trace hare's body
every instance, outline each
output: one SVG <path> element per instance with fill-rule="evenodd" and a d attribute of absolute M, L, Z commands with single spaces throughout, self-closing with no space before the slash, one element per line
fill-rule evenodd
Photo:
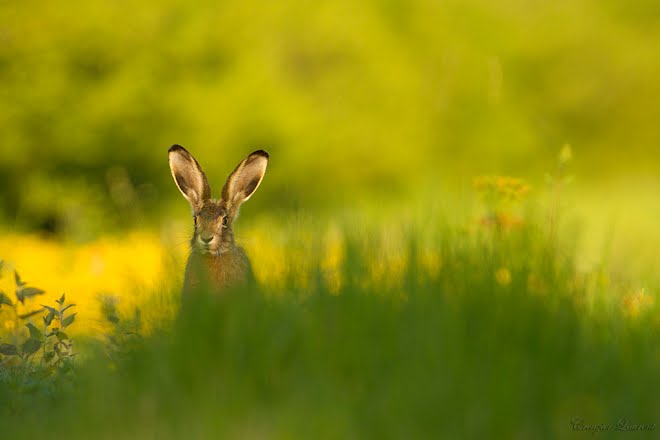
<path fill-rule="evenodd" d="M 221 291 L 225 288 L 246 283 L 250 281 L 252 277 L 251 267 L 247 256 L 242 248 L 237 246 L 230 252 L 218 255 L 208 255 L 202 254 L 192 251 L 188 259 L 185 272 L 185 278 L 183 292 L 191 292 L 196 290 L 205 289 L 216 291 Z"/>
<path fill-rule="evenodd" d="M 220 199 L 212 199 L 210 187 L 203 171 L 192 155 L 179 145 L 174 145 L 169 150 L 169 163 L 175 182 L 192 207 L 195 226 L 191 244 L 191 251 L 186 268 L 184 286 L 184 293 L 202 290 L 218 293 L 228 287 L 249 281 L 252 276 L 250 262 L 243 249 L 234 243 L 232 224 L 242 203 L 250 198 L 263 179 L 269 157 L 265 151 L 261 150 L 254 152 L 241 162 L 229 177 L 223 188 Z"/>

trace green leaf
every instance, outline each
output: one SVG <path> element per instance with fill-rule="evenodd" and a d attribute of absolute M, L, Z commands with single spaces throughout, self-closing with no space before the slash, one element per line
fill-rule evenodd
<path fill-rule="evenodd" d="M 24 303 L 24 299 L 32 297 L 46 293 L 41 289 L 30 287 L 25 287 L 19 286 L 16 290 L 16 295 L 18 300 L 22 303 Z"/>
<path fill-rule="evenodd" d="M 48 315 L 45 317 L 43 317 L 43 320 L 46 327 L 50 326 L 54 318 L 55 315 L 51 310 Z"/>
<path fill-rule="evenodd" d="M 65 295 L 64 292 L 59 300 L 56 300 L 56 302 L 62 306 L 65 300 Z"/>
<path fill-rule="evenodd" d="M 76 304 L 70 304 L 68 305 L 61 310 L 62 314 L 64 312 L 71 307 L 76 306 Z"/>
<path fill-rule="evenodd" d="M 43 334 L 34 324 L 30 323 L 29 323 L 25 326 L 29 329 L 30 337 L 38 340 L 42 340 L 43 338 Z"/>
<path fill-rule="evenodd" d="M 52 307 L 48 306 L 42 304 L 41 306 L 48 310 L 48 311 L 54 315 L 58 315 L 60 313 L 57 310 Z"/>
<path fill-rule="evenodd" d="M 33 287 L 27 287 L 22 289 L 22 292 L 23 296 L 27 298 L 43 294 L 45 293 L 45 291 L 41 289 Z"/>
<path fill-rule="evenodd" d="M 29 338 L 21 347 L 22 351 L 27 354 L 32 354 L 39 350 L 40 349 L 42 344 L 40 340 L 32 338 Z"/>
<path fill-rule="evenodd" d="M 45 353 L 44 358 L 45 361 L 48 362 L 54 358 L 55 354 L 53 351 L 49 351 Z"/>
<path fill-rule="evenodd" d="M 62 325 L 63 328 L 67 327 L 74 322 L 75 318 L 75 317 L 77 313 L 74 313 L 63 320 Z"/>
<path fill-rule="evenodd" d="M 65 374 L 73 369 L 73 364 L 71 360 L 72 355 L 68 355 L 68 358 L 63 359 L 60 368 L 59 367 L 60 372 Z"/>
<path fill-rule="evenodd" d="M 15 282 L 17 286 L 21 287 L 25 285 L 26 283 L 21 280 L 20 276 L 17 271 L 14 271 L 15 278 Z"/>
<path fill-rule="evenodd" d="M 13 304 L 11 300 L 2 292 L 0 290 L 0 306 L 4 304 L 6 305 L 13 306 Z"/>
<path fill-rule="evenodd" d="M 17 355 L 18 353 L 16 346 L 11 344 L 0 344 L 0 354 L 11 356 L 9 355 Z"/>
<path fill-rule="evenodd" d="M 29 318 L 33 316 L 44 312 L 44 310 L 39 309 L 27 313 L 25 314 L 19 315 L 17 316 L 21 319 L 25 319 Z"/>
<path fill-rule="evenodd" d="M 67 334 L 61 331 L 58 331 L 56 334 L 57 338 L 61 341 L 69 338 Z"/>

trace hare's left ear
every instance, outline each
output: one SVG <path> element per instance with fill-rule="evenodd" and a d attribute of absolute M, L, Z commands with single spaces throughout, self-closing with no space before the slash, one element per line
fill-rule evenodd
<path fill-rule="evenodd" d="M 203 205 L 211 196 L 211 191 L 205 174 L 199 164 L 195 159 L 186 149 L 179 145 L 173 145 L 168 151 L 170 169 L 175 182 L 182 194 L 189 202 L 194 211 L 199 211 Z"/>
<path fill-rule="evenodd" d="M 228 178 L 222 190 L 222 199 L 227 205 L 227 209 L 233 216 L 243 202 L 247 201 L 251 197 L 258 187 L 263 179 L 268 164 L 269 154 L 265 151 L 259 150 L 252 153 L 238 165 Z"/>

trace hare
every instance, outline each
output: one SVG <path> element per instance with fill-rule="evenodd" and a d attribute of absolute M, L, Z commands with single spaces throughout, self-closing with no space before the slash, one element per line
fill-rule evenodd
<path fill-rule="evenodd" d="M 191 250 L 186 266 L 183 290 L 184 295 L 201 288 L 217 293 L 222 292 L 225 288 L 249 281 L 252 277 L 250 262 L 243 249 L 235 244 L 232 229 L 232 222 L 236 217 L 240 206 L 251 197 L 259 186 L 264 176 L 269 159 L 269 154 L 262 150 L 255 151 L 242 161 L 229 176 L 222 190 L 220 199 L 211 199 L 211 190 L 205 174 L 193 156 L 180 145 L 173 145 L 168 151 L 171 173 L 178 188 L 191 205 L 194 221 L 194 231 L 191 243 Z"/>

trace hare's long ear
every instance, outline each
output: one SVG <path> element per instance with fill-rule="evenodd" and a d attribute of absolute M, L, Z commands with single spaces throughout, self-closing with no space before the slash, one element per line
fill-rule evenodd
<path fill-rule="evenodd" d="M 222 190 L 222 199 L 226 204 L 231 217 L 235 215 L 241 204 L 249 199 L 259 186 L 265 174 L 269 158 L 269 154 L 261 149 L 252 153 L 238 165 L 228 178 Z"/>
<path fill-rule="evenodd" d="M 201 209 L 203 202 L 211 197 L 211 191 L 205 174 L 196 160 L 188 151 L 179 145 L 173 145 L 168 151 L 170 169 L 176 184 L 183 195 L 189 202 L 193 210 L 197 211 Z"/>

